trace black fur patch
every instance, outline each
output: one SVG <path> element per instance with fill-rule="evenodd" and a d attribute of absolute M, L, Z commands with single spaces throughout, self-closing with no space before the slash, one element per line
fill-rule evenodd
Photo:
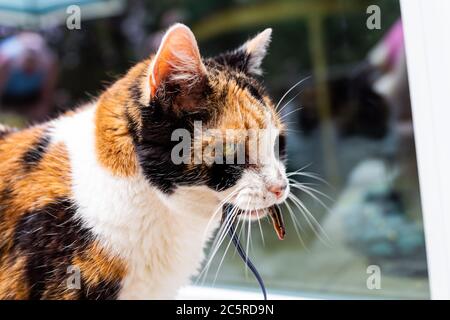
<path fill-rule="evenodd" d="M 31 146 L 31 148 L 25 152 L 21 159 L 24 166 L 26 170 L 30 170 L 37 166 L 45 154 L 49 145 L 50 141 L 50 137 L 46 132 Z"/>
<path fill-rule="evenodd" d="M 247 73 L 248 71 L 249 55 L 245 52 L 242 50 L 237 50 L 229 52 L 220 55 L 214 58 L 215 61 L 220 64 L 231 69 L 235 69 L 237 71 Z"/>
<path fill-rule="evenodd" d="M 193 117 L 188 115 L 177 116 L 168 106 L 164 107 L 157 101 L 153 101 L 150 106 L 146 107 L 141 110 L 142 124 L 142 130 L 137 135 L 135 130 L 131 130 L 139 160 L 145 176 L 152 184 L 158 187 L 164 192 L 171 193 L 178 184 L 196 184 L 197 182 L 193 180 L 191 174 L 186 174 L 186 165 L 182 164 L 178 165 L 174 164 L 171 158 L 171 152 L 173 148 L 178 142 L 171 141 L 171 135 L 175 129 L 185 129 L 193 133 Z M 134 127 L 130 122 L 129 127 Z"/>
<path fill-rule="evenodd" d="M 242 176 L 245 166 L 245 165 L 218 164 L 213 164 L 210 170 L 210 178 L 208 181 L 207 185 L 211 188 L 217 191 L 222 191 L 234 186 L 237 182 Z"/>
<path fill-rule="evenodd" d="M 30 288 L 30 299 L 46 299 L 45 290 L 59 286 L 65 286 L 69 275 L 67 268 L 72 265 L 72 260 L 75 255 L 82 254 L 93 241 L 93 235 L 87 228 L 83 227 L 80 221 L 75 217 L 76 207 L 70 199 L 58 199 L 58 200 L 42 208 L 24 214 L 17 224 L 15 229 L 13 249 L 17 256 L 26 256 L 26 272 L 28 284 Z M 83 271 L 81 269 L 81 290 L 76 290 L 80 299 L 116 299 L 120 286 L 120 282 L 99 282 L 97 286 L 84 286 Z"/>
<path fill-rule="evenodd" d="M 143 80 L 141 80 L 145 77 L 145 73 L 141 73 L 132 83 L 129 87 L 128 90 L 131 98 L 136 104 L 140 105 L 143 103 L 141 102 L 142 94 L 141 85 Z"/>
<path fill-rule="evenodd" d="M 240 87 L 244 89 L 247 89 L 250 94 L 257 100 L 261 102 L 264 106 L 264 100 L 263 95 L 264 95 L 263 91 L 254 79 L 240 76 L 236 77 L 235 78 L 235 79 Z"/>
<path fill-rule="evenodd" d="M 158 120 L 148 127 L 144 127 L 143 140 L 135 144 L 140 163 L 144 173 L 149 182 L 168 194 L 172 193 L 177 186 L 202 185 L 206 185 L 215 190 L 219 191 L 224 190 L 234 185 L 241 176 L 243 171 L 244 165 L 213 164 L 211 167 L 207 167 L 204 163 L 189 167 L 184 164 L 174 164 L 171 158 L 171 154 L 172 150 L 179 141 L 171 141 L 171 134 L 175 128 L 181 128 L 185 129 L 193 134 L 193 123 L 192 119 L 186 118 L 181 118 L 177 120 Z"/>
<path fill-rule="evenodd" d="M 217 191 L 221 191 L 234 186 L 241 177 L 243 172 L 247 165 L 225 164 L 214 164 L 208 167 L 205 163 L 196 165 L 174 164 L 171 158 L 171 152 L 180 141 L 171 141 L 172 132 L 177 129 L 185 129 L 194 137 L 194 121 L 201 121 L 205 128 L 213 116 L 220 117 L 221 110 L 217 108 L 221 100 L 221 93 L 224 97 L 228 92 L 214 92 L 208 83 L 201 84 L 201 90 L 192 90 L 191 96 L 184 96 L 182 100 L 177 99 L 185 93 L 178 83 L 166 83 L 161 95 L 156 94 L 148 106 L 140 106 L 142 128 L 139 130 L 131 117 L 126 115 L 128 120 L 128 129 L 133 138 L 140 165 L 147 180 L 162 191 L 168 194 L 172 193 L 177 186 L 184 186 L 205 185 Z M 244 52 L 237 51 L 204 61 L 212 77 L 219 72 L 225 72 L 230 79 L 236 81 L 237 85 L 247 91 L 264 105 L 264 91 L 255 79 L 245 74 L 248 57 L 246 57 Z M 138 86 L 134 85 L 130 89 L 135 100 L 141 96 L 135 91 Z M 194 107 L 183 107 L 183 100 L 190 105 L 195 101 Z M 178 110 L 173 110 L 175 105 Z M 139 105 L 138 101 L 134 102 Z"/>

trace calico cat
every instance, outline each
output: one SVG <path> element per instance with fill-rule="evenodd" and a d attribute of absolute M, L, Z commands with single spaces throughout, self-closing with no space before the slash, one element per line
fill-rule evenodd
<path fill-rule="evenodd" d="M 264 216 L 262 209 L 284 201 L 289 191 L 284 164 L 274 151 L 275 139 L 267 139 L 264 143 L 269 146 L 262 162 L 236 164 L 220 163 L 173 163 L 171 155 L 176 142 L 171 138 L 174 130 L 182 128 L 192 133 L 195 121 L 201 121 L 204 128 L 229 129 L 273 129 L 283 142 L 285 130 L 271 100 L 254 76 L 261 74 L 260 66 L 271 38 L 271 30 L 267 29 L 237 49 L 214 58 L 202 59 L 194 35 L 188 27 L 177 23 L 167 31 L 156 54 L 133 67 L 126 75 L 111 86 L 95 101 L 49 122 L 18 131 L 1 127 L 0 135 L 0 299 L 156 299 L 175 298 L 179 288 L 198 272 L 202 262 L 205 245 L 220 222 L 220 215 L 214 214 L 225 200 L 248 213 L 249 219 Z M 78 273 L 79 285 L 73 279 Z"/>

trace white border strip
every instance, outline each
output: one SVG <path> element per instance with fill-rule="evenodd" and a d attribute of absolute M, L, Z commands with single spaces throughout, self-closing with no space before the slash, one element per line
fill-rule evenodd
<path fill-rule="evenodd" d="M 238 290 L 222 288 L 205 287 L 197 286 L 188 286 L 181 289 L 177 297 L 178 300 L 262 300 L 262 294 L 260 291 L 244 290 Z M 288 295 L 278 294 L 274 294 L 268 293 L 268 300 L 311 300 L 303 297 L 297 297 Z"/>
<path fill-rule="evenodd" d="M 432 299 L 450 299 L 450 79 L 450 0 L 401 0 L 401 5 L 406 41 L 407 58 L 417 154 L 426 240 L 431 295 Z"/>

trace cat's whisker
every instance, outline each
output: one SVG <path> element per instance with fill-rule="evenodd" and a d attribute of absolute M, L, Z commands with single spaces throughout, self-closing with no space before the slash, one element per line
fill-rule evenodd
<path fill-rule="evenodd" d="M 290 197 L 286 200 L 290 200 L 292 203 L 304 217 L 308 225 L 314 233 L 317 238 L 323 243 L 326 243 L 324 239 L 321 237 L 320 232 L 317 231 L 316 228 L 311 222 L 309 218 L 304 211 L 295 200 Z M 295 213 L 292 217 L 294 221 L 294 223 L 297 222 L 299 223 L 298 219 L 296 218 Z"/>
<path fill-rule="evenodd" d="M 257 221 L 259 226 L 259 230 L 260 230 L 262 242 L 264 247 L 265 247 L 265 240 L 264 238 L 262 226 L 260 220 L 259 212 L 257 210 Z M 267 209 L 264 209 L 264 212 L 267 213 Z"/>
<path fill-rule="evenodd" d="M 317 184 L 311 183 L 301 183 L 294 179 L 290 178 L 289 179 L 292 183 L 300 186 L 305 188 L 306 189 L 318 194 L 326 198 L 331 201 L 333 201 L 335 200 L 328 195 L 310 186 L 317 186 Z"/>
<path fill-rule="evenodd" d="M 289 128 L 289 124 L 287 124 L 287 126 L 284 130 L 284 132 L 288 133 L 299 134 L 301 133 L 301 130 L 297 129 Z M 285 122 L 284 122 L 285 124 L 287 123 Z"/>
<path fill-rule="evenodd" d="M 290 183 L 290 187 L 297 189 L 307 194 L 315 200 L 320 204 L 327 210 L 330 211 L 330 209 L 321 199 L 316 196 L 313 192 L 315 192 L 325 197 L 331 201 L 333 201 L 330 197 L 323 193 L 313 188 L 311 188 L 307 186 L 302 186 L 301 184 L 295 183 L 297 184 Z"/>
<path fill-rule="evenodd" d="M 250 252 L 251 236 L 251 214 L 248 210 L 247 213 L 248 220 L 247 218 L 248 225 L 247 234 L 246 252 L 246 255 L 248 261 L 249 254 Z M 248 272 L 248 265 L 246 269 Z M 247 261 L 246 262 L 247 265 Z"/>
<path fill-rule="evenodd" d="M 245 255 L 246 253 L 245 274 L 246 279 L 248 275 L 248 262 L 249 252 L 250 232 L 250 214 L 249 209 L 250 199 L 249 199 L 246 205 L 245 210 L 245 220 L 244 219 L 243 221 L 244 231 L 245 229 L 245 221 L 246 219 L 248 222 L 248 226 L 247 237 Z"/>
<path fill-rule="evenodd" d="M 201 283 L 202 285 L 205 283 L 207 276 L 209 272 L 209 270 L 212 264 L 212 260 L 215 256 L 215 253 L 214 256 L 211 256 L 211 260 L 208 260 L 201 272 L 199 274 L 197 278 L 196 285 L 200 279 L 202 279 Z"/>
<path fill-rule="evenodd" d="M 308 76 L 304 78 L 296 83 L 288 89 L 278 102 L 275 107 L 275 110 L 278 110 L 278 108 L 288 94 L 298 86 L 303 83 L 307 80 L 311 78 L 311 76 Z"/>
<path fill-rule="evenodd" d="M 231 225 L 237 217 L 236 212 L 237 214 L 237 211 L 234 206 L 233 208 L 229 215 L 225 221 L 225 222 L 221 227 L 219 231 L 220 234 L 218 240 L 217 237 L 211 248 L 211 252 L 206 263 L 205 264 L 202 270 L 199 274 L 196 282 L 200 280 L 203 276 L 203 279 L 202 284 L 206 280 L 206 276 L 208 272 L 212 262 L 228 232 Z"/>
<path fill-rule="evenodd" d="M 213 244 L 212 245 L 212 251 L 211 255 L 213 256 L 216 252 L 216 249 L 218 249 L 226 236 L 227 232 L 232 220 L 230 219 L 225 221 L 225 222 L 222 226 Z M 228 215 L 234 219 L 234 215 L 236 214 L 236 210 L 232 210 Z"/>
<path fill-rule="evenodd" d="M 229 248 L 233 242 L 232 239 L 235 235 L 237 231 L 237 228 L 235 227 L 232 235 L 229 240 L 228 245 L 227 245 L 223 255 L 218 266 L 213 283 L 213 284 L 215 283 L 219 273 L 221 267 L 229 249 Z M 246 214 L 249 202 L 250 202 L 250 198 L 247 203 L 246 210 L 245 208 L 244 214 Z M 235 209 L 236 213 L 239 209 L 237 207 L 232 208 Z M 240 221 L 239 220 L 241 219 L 237 219 L 237 223 L 238 225 Z M 244 223 L 243 221 L 242 223 Z"/>
<path fill-rule="evenodd" d="M 238 233 L 238 237 L 240 240 L 242 233 L 242 227 L 244 224 L 244 220 L 240 218 L 238 218 L 235 227 L 235 234 Z M 234 249 L 233 256 L 234 258 L 237 252 L 237 248 L 235 247 Z"/>
<path fill-rule="evenodd" d="M 295 96 L 288 101 L 277 111 L 277 115 L 280 116 L 283 109 L 287 106 L 294 100 L 303 92 L 301 91 L 299 91 Z"/>
<path fill-rule="evenodd" d="M 291 174 L 300 172 L 305 169 L 311 166 L 312 164 L 313 163 L 308 163 L 310 164 L 305 165 L 302 167 L 294 171 L 290 172 L 287 173 L 287 177 L 288 176 Z"/>
<path fill-rule="evenodd" d="M 215 238 L 211 246 L 211 251 L 209 257 L 211 259 L 212 259 L 215 253 L 215 249 L 217 246 L 217 245 L 225 235 L 227 231 L 228 224 L 226 223 L 221 225 L 220 225 Z"/>
<path fill-rule="evenodd" d="M 318 238 L 326 245 L 331 247 L 331 241 L 329 237 L 325 231 L 317 220 L 311 213 L 307 207 L 302 203 L 300 199 L 293 194 L 291 193 L 288 198 L 292 201 L 295 206 L 301 211 L 307 222 Z M 324 235 L 325 239 L 321 236 Z M 312 219 L 313 223 L 310 223 Z"/>
<path fill-rule="evenodd" d="M 232 238 L 233 237 L 235 236 L 237 228 L 236 227 L 233 231 L 232 237 L 231 237 L 230 238 L 228 243 L 226 247 L 223 255 L 220 261 L 213 281 L 213 285 L 214 285 L 216 281 L 222 265 L 226 256 L 230 246 L 231 246 L 232 242 Z M 236 222 L 239 223 L 239 222 L 240 221 Z"/>
<path fill-rule="evenodd" d="M 239 189 L 237 189 L 232 192 L 222 200 L 220 202 L 217 207 L 217 208 L 212 215 L 212 216 L 208 222 L 203 235 L 204 238 L 207 238 L 207 234 L 212 222 L 213 222 L 217 215 L 217 214 L 222 213 L 222 209 L 223 205 L 239 192 L 243 189 L 241 188 Z"/>
<path fill-rule="evenodd" d="M 232 210 L 230 211 L 229 216 L 225 221 L 225 223 L 220 227 L 219 233 L 211 247 L 211 252 L 209 257 L 202 271 L 199 275 L 197 279 L 199 279 L 203 274 L 203 280 L 205 280 L 210 267 L 213 260 L 215 256 L 219 250 L 228 233 L 231 226 L 237 218 L 237 214 L 240 209 L 236 206 L 233 206 Z M 236 202 L 242 195 L 241 191 L 242 192 L 245 188 L 245 186 L 237 190 L 238 194 L 236 198 Z M 236 220 L 239 222 L 239 219 Z"/>
<path fill-rule="evenodd" d="M 335 200 L 326 194 L 314 188 L 308 186 L 298 185 L 299 184 L 292 185 L 291 183 L 291 186 L 307 194 L 315 200 L 324 208 L 328 211 L 330 211 L 331 210 L 327 204 L 318 197 L 321 196 L 325 198 L 330 202 L 334 202 Z"/>
<path fill-rule="evenodd" d="M 224 237 L 226 237 L 228 230 L 230 224 L 227 224 L 227 222 L 219 235 L 218 233 L 218 237 L 214 242 L 212 246 L 213 247 L 219 243 L 220 243 L 223 241 Z M 238 212 L 238 208 L 234 206 L 229 214 L 230 216 L 234 216 Z M 237 199 L 238 199 L 240 195 L 238 195 Z"/>
<path fill-rule="evenodd" d="M 316 180 L 321 182 L 332 188 L 332 187 L 327 181 L 320 177 L 312 173 L 306 172 L 292 172 L 287 174 L 287 177 L 293 179 L 290 177 L 297 176 L 302 176 Z"/>
<path fill-rule="evenodd" d="M 285 205 L 288 210 L 290 217 L 293 222 L 293 225 L 296 233 L 303 247 L 308 250 L 303 239 L 300 231 L 304 231 L 300 223 L 293 212 L 293 211 L 288 202 L 289 201 L 285 201 Z"/>
<path fill-rule="evenodd" d="M 239 238 L 242 238 L 243 231 L 245 234 L 245 225 L 246 215 L 247 211 L 244 211 L 244 217 L 241 219 L 239 220 L 243 220 L 242 221 L 239 231 Z M 234 252 L 234 256 L 237 252 L 237 248 L 235 248 Z M 249 200 L 250 202 L 250 199 Z"/>
<path fill-rule="evenodd" d="M 287 117 L 292 114 L 303 109 L 303 106 L 301 106 L 297 108 L 293 110 L 292 110 L 285 114 L 280 117 L 281 122 L 282 121 Z"/>

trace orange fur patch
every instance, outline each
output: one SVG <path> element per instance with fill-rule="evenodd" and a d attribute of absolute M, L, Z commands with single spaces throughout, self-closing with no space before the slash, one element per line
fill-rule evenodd
<path fill-rule="evenodd" d="M 76 254 L 72 260 L 71 266 L 79 268 L 80 272 L 80 276 L 82 280 L 81 284 L 85 288 L 69 288 L 67 282 L 73 274 L 67 272 L 67 278 L 60 283 L 55 283 L 47 287 L 43 295 L 43 299 L 50 300 L 68 300 L 79 299 L 81 291 L 89 292 L 89 288 L 94 288 L 99 285 L 110 282 L 114 282 L 124 277 L 126 268 L 124 263 L 119 258 L 110 256 L 102 249 L 98 243 L 94 242 L 86 250 Z M 60 266 L 65 269 L 69 266 Z"/>
<path fill-rule="evenodd" d="M 138 164 L 132 139 L 129 133 L 127 116 L 131 117 L 139 127 L 141 121 L 138 106 L 133 105 L 133 100 L 130 96 L 129 87 L 137 81 L 140 86 L 138 87 L 144 96 L 147 95 L 142 83 L 139 83 L 139 77 L 147 73 L 149 61 L 145 61 L 137 65 L 129 71 L 127 75 L 112 86 L 102 95 L 97 103 L 96 120 L 96 138 L 97 156 L 100 163 L 114 174 L 123 177 L 134 176 L 137 172 Z"/>
<path fill-rule="evenodd" d="M 2 253 L 0 257 L 0 298 L 26 299 L 27 289 L 21 278 L 24 271 L 22 267 L 25 262 L 23 257 L 12 260 L 9 252 L 12 246 L 16 223 L 26 212 L 42 207 L 60 197 L 66 197 L 70 195 L 70 172 L 68 156 L 65 146 L 61 144 L 50 145 L 37 166 L 29 171 L 25 170 L 21 158 L 44 133 L 45 127 L 36 127 L 12 134 L 0 144 L 0 182 L 0 189 L 7 198 L 1 200 L 0 235 L 0 249 Z"/>
<path fill-rule="evenodd" d="M 248 130 L 268 129 L 268 115 L 270 116 L 270 120 L 273 125 L 282 132 L 284 128 L 280 119 L 269 97 L 263 96 L 265 106 L 258 100 L 246 89 L 241 87 L 234 81 L 228 79 L 226 75 L 218 75 L 215 85 L 219 91 L 226 91 L 227 94 L 224 100 L 220 101 L 220 112 L 212 122 L 207 127 L 214 129 L 221 133 L 223 142 L 235 144 L 241 144 L 246 146 L 247 155 L 249 151 L 249 137 Z M 203 135 L 201 143 L 194 145 L 192 151 L 192 156 L 202 154 L 207 147 L 216 143 L 215 139 Z M 210 154 L 206 157 L 213 158 L 215 154 Z M 200 145 L 203 150 L 197 150 Z M 233 133 L 228 130 L 235 130 Z M 206 161 L 212 161 L 211 158 Z"/>
<path fill-rule="evenodd" d="M 82 276 L 85 281 L 85 286 L 93 286 L 101 282 L 105 282 L 112 281 L 123 278 L 125 276 L 126 270 L 125 264 L 119 257 L 113 257 L 107 253 L 105 251 L 98 243 L 92 243 L 92 245 L 85 251 L 77 255 L 73 260 L 73 265 L 79 267 L 82 272 Z"/>
<path fill-rule="evenodd" d="M 29 289 L 24 278 L 26 258 L 25 256 L 16 258 L 12 262 L 10 258 L 5 261 L 0 261 L 0 300 L 21 300 L 28 299 L 29 295 L 28 296 Z"/>

